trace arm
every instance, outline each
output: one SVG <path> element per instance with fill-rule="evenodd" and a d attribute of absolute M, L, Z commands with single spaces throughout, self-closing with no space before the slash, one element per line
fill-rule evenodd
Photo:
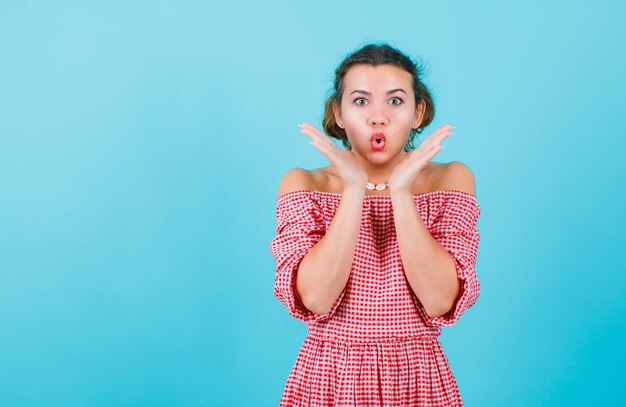
<path fill-rule="evenodd" d="M 299 266 L 296 277 L 296 290 L 304 305 L 310 310 L 319 314 L 326 314 L 345 287 L 349 277 L 361 223 L 364 190 L 345 189 L 334 217 L 325 234 L 317 244 L 311 248 L 302 260 Z M 315 188 L 309 173 L 302 169 L 296 168 L 286 173 L 280 183 L 279 190 L 279 197 L 291 191 L 303 189 L 311 190 Z"/>
<path fill-rule="evenodd" d="M 461 283 L 458 277 L 454 257 L 431 236 L 420 215 L 410 192 L 400 191 L 394 195 L 392 190 L 392 201 L 395 225 L 401 257 L 408 282 L 429 316 L 434 318 L 445 314 L 450 310 L 456 301 L 461 291 Z M 463 164 L 458 162 L 448 164 L 445 175 L 448 180 L 441 189 L 456 189 L 475 195 L 475 181 L 471 170 Z"/>

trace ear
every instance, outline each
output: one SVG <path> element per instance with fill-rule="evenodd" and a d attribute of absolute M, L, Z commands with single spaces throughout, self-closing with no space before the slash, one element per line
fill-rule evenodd
<path fill-rule="evenodd" d="M 339 124 L 342 123 L 340 106 L 339 108 L 337 105 L 336 101 L 335 99 L 332 103 L 333 113 L 334 113 L 335 121 L 339 127 L 343 128 L 345 127 Z"/>
<path fill-rule="evenodd" d="M 426 104 L 424 100 L 420 100 L 416 108 L 415 116 L 415 120 L 413 124 L 414 128 L 416 128 L 420 126 L 423 120 L 425 114 L 426 108 Z"/>

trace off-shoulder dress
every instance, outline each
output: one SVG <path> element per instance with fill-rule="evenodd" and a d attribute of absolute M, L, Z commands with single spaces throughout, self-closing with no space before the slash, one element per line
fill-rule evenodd
<path fill-rule="evenodd" d="M 412 290 L 404 273 L 394 223 L 392 201 L 389 195 L 364 195 L 362 207 L 362 219 L 349 279 L 328 313 L 318 314 L 307 309 L 301 301 L 295 289 L 296 274 L 300 263 L 309 250 L 323 237 L 333 218 L 343 196 L 339 193 L 297 189 L 281 196 L 276 207 L 276 236 L 268 246 L 277 263 L 274 294 L 286 307 L 291 316 L 308 324 L 308 332 L 289 375 L 280 402 L 280 407 L 331 406 L 462 406 L 463 402 L 456 381 L 438 338 L 442 326 L 451 326 L 478 299 L 480 287 L 475 268 L 479 238 L 477 223 L 480 211 L 475 195 L 454 189 L 414 194 L 414 202 L 423 221 L 433 238 L 453 256 L 461 286 L 461 291 L 452 309 L 445 315 L 430 317 Z"/>

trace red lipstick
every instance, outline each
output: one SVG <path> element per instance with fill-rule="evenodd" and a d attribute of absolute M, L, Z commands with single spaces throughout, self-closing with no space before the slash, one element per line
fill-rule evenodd
<path fill-rule="evenodd" d="M 372 135 L 370 139 L 371 148 L 375 151 L 382 151 L 384 148 L 386 140 L 385 135 L 381 132 Z"/>

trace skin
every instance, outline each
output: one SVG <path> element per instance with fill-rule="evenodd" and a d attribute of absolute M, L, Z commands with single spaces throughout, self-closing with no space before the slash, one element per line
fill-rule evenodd
<path fill-rule="evenodd" d="M 342 197 L 334 217 L 325 235 L 303 258 L 297 273 L 296 288 L 305 306 L 312 311 L 323 314 L 328 312 L 346 285 L 352 264 L 360 227 L 363 195 L 368 194 L 390 195 L 393 207 L 395 227 L 403 265 L 408 282 L 429 316 L 434 317 L 448 313 L 460 293 L 461 282 L 458 278 L 453 258 L 429 233 L 413 201 L 415 191 L 437 184 L 445 189 L 455 189 L 474 194 L 475 188 L 473 175 L 467 167 L 457 162 L 444 165 L 430 161 L 442 147 L 442 141 L 451 134 L 452 126 L 448 125 L 438 128 L 415 150 L 405 155 L 403 148 L 407 141 L 411 127 L 417 127 L 422 122 L 425 104 L 415 104 L 411 75 L 402 69 L 391 65 L 356 65 L 347 72 L 342 103 L 334 108 L 336 122 L 345 129 L 353 150 L 344 151 L 322 132 L 308 123 L 301 124 L 301 132 L 310 137 L 312 144 L 332 162 L 327 168 L 311 172 L 300 169 L 290 170 L 283 178 L 279 187 L 279 197 L 290 191 L 301 189 L 315 189 L 320 186 L 320 173 L 334 185 L 341 185 Z M 369 136 L 378 131 L 385 133 L 386 143 L 383 151 L 372 151 Z M 382 191 L 369 191 L 364 186 L 367 181 L 378 183 L 387 181 L 389 188 Z M 371 94 L 353 93 L 361 89 Z M 407 93 L 401 91 L 387 92 L 398 87 Z"/>

